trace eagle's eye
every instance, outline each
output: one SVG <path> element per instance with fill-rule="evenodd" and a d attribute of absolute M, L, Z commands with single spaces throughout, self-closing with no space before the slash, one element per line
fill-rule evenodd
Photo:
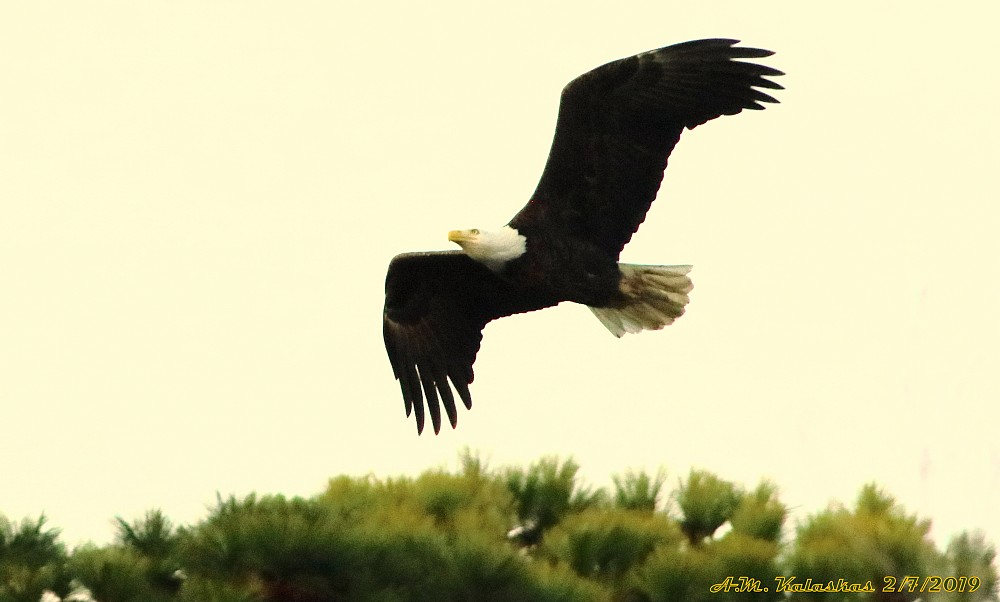
<path fill-rule="evenodd" d="M 472 235 L 479 235 L 479 233 L 480 233 L 478 229 L 473 229 L 470 231 Z"/>

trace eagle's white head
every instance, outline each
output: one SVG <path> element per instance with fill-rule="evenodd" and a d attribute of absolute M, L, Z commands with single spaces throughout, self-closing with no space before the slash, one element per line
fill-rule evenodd
<path fill-rule="evenodd" d="M 475 229 L 461 230 L 453 230 L 448 233 L 449 241 L 457 243 L 468 256 L 485 265 L 494 272 L 500 271 L 507 262 L 523 255 L 526 250 L 526 238 L 515 229 L 509 226 L 505 226 L 498 230 L 491 231 Z"/>

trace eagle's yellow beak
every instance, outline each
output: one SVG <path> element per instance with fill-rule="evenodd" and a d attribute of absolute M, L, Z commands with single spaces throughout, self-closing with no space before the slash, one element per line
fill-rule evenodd
<path fill-rule="evenodd" d="M 448 240 L 451 242 L 460 243 L 469 240 L 469 235 L 468 231 L 460 230 L 453 230 L 448 232 Z"/>

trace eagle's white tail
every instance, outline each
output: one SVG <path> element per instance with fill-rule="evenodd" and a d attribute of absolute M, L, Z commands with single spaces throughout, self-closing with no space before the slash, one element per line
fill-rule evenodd
<path fill-rule="evenodd" d="M 689 300 L 687 293 L 692 290 L 693 284 L 687 275 L 692 266 L 664 266 L 629 264 L 618 264 L 622 277 L 619 287 L 627 300 L 623 307 L 589 307 L 606 328 L 617 337 L 621 337 L 624 333 L 637 333 L 643 330 L 658 330 L 669 324 L 682 315 Z"/>

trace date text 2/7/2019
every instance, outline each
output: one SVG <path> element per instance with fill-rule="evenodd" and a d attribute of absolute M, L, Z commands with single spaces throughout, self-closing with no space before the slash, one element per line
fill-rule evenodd
<path fill-rule="evenodd" d="M 885 576 L 882 591 L 887 592 L 926 592 L 930 593 L 939 592 L 976 592 L 982 585 L 982 580 L 975 576 L 950 576 L 946 577 L 931 575 L 922 577 L 918 576 L 905 576 L 898 578 L 891 576 Z"/>

